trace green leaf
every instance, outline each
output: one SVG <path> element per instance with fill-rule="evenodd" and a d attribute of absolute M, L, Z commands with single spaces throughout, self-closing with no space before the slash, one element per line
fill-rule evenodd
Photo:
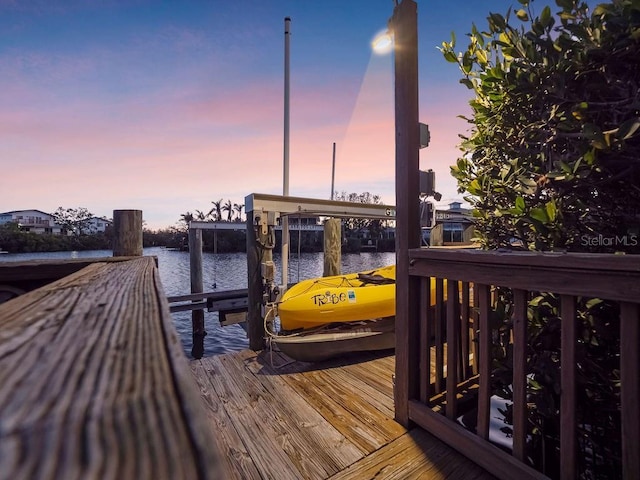
<path fill-rule="evenodd" d="M 623 123 L 618 129 L 616 136 L 618 138 L 625 140 L 632 137 L 640 127 L 640 118 L 633 118 Z"/>
<path fill-rule="evenodd" d="M 530 217 L 543 223 L 548 223 L 549 219 L 547 214 L 546 209 L 538 207 L 536 208 L 531 209 L 529 213 Z"/>
<path fill-rule="evenodd" d="M 526 21 L 525 22 L 529 20 L 529 17 L 527 11 L 523 9 L 521 9 L 516 12 L 516 14 L 517 18 L 522 21 Z"/>
<path fill-rule="evenodd" d="M 525 202 L 523 198 L 519 196 L 519 197 L 516 198 L 515 204 L 516 210 L 517 210 L 521 213 L 524 212 L 525 206 Z"/>
<path fill-rule="evenodd" d="M 473 195 L 478 195 L 482 193 L 483 193 L 483 191 L 477 179 L 474 179 L 467 187 L 467 191 Z"/>
<path fill-rule="evenodd" d="M 495 27 L 496 31 L 501 31 L 505 29 L 506 27 L 506 22 L 503 16 L 499 14 L 491 13 L 489 15 L 489 25 Z"/>
<path fill-rule="evenodd" d="M 586 305 L 587 309 L 590 309 L 599 304 L 603 302 L 603 300 L 598 298 L 592 298 L 586 302 Z"/>
<path fill-rule="evenodd" d="M 551 10 L 549 6 L 545 6 L 542 11 L 540 15 L 540 22 L 547 28 L 553 25 L 553 19 L 551 16 Z"/>
<path fill-rule="evenodd" d="M 553 222 L 555 221 L 557 214 L 557 208 L 554 200 L 551 201 L 546 203 L 545 207 L 546 213 L 550 221 Z"/>
<path fill-rule="evenodd" d="M 466 86 L 467 86 L 468 89 L 474 89 L 474 85 L 472 81 L 470 79 L 466 78 L 463 78 L 459 80 L 459 84 L 460 83 Z"/>
<path fill-rule="evenodd" d="M 456 54 L 452 51 L 445 51 L 443 54 L 445 60 L 451 63 L 457 63 L 458 61 Z"/>

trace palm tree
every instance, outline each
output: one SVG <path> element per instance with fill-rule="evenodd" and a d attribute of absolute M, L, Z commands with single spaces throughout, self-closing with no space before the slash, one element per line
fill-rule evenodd
<path fill-rule="evenodd" d="M 231 222 L 231 219 L 233 211 L 233 205 L 231 201 L 232 200 L 227 200 L 227 202 L 222 206 L 222 210 L 228 212 L 227 219 L 227 221 Z"/>
<path fill-rule="evenodd" d="M 236 202 L 233 206 L 234 209 L 237 213 L 237 221 L 241 221 L 242 219 L 242 211 L 244 207 L 244 204 L 238 204 Z"/>
<path fill-rule="evenodd" d="M 205 221 L 208 214 L 206 214 L 202 211 L 198 210 L 195 210 L 195 220 L 201 221 Z"/>
<path fill-rule="evenodd" d="M 218 220 L 218 221 L 222 220 L 222 205 L 223 199 L 219 199 L 218 201 L 213 201 L 211 202 L 214 206 L 207 215 L 212 215 L 214 220 Z"/>
<path fill-rule="evenodd" d="M 194 220 L 194 216 L 191 212 L 187 211 L 186 213 L 180 215 L 179 223 L 184 223 L 185 226 L 184 226 L 183 230 L 187 230 L 189 226 L 189 223 Z"/>

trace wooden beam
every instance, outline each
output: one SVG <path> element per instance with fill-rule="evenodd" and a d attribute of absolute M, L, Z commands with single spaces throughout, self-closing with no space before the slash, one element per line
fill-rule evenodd
<path fill-rule="evenodd" d="M 419 201 L 419 131 L 418 98 L 418 53 L 417 4 L 412 0 L 403 0 L 394 10 L 390 25 L 394 33 L 395 104 L 396 180 L 396 266 L 397 270 L 396 283 L 396 368 L 395 413 L 397 421 L 405 426 L 409 425 L 408 401 L 418 398 L 419 372 L 418 354 L 420 278 L 409 276 L 409 266 L 408 249 L 420 247 Z"/>

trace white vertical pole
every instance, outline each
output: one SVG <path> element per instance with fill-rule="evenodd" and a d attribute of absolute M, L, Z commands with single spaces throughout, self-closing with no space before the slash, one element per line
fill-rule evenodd
<path fill-rule="evenodd" d="M 331 188 L 331 194 L 330 199 L 333 200 L 334 198 L 334 192 L 335 186 L 334 188 L 335 174 L 336 150 L 336 144 L 337 143 L 333 142 L 333 146 L 332 167 Z"/>
<path fill-rule="evenodd" d="M 290 17 L 285 17 L 285 47 L 284 70 L 284 153 L 283 163 L 284 165 L 283 176 L 283 196 L 289 196 L 289 146 L 290 114 L 290 25 L 291 21 Z M 286 290 L 288 284 L 289 234 L 288 216 L 283 216 L 282 221 L 282 291 Z"/>

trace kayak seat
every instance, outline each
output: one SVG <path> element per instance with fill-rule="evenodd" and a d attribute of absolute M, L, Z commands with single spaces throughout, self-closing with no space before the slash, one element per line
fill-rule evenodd
<path fill-rule="evenodd" d="M 377 285 L 394 284 L 396 279 L 389 278 L 381 275 L 375 274 L 371 274 L 361 273 L 357 275 L 357 279 L 363 283 L 363 285 L 370 284 Z"/>

